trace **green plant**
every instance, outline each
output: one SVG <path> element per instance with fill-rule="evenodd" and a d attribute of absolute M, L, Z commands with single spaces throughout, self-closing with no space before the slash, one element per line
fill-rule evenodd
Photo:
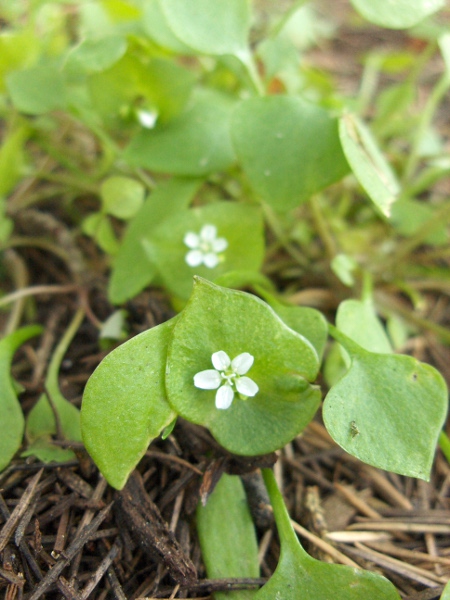
<path fill-rule="evenodd" d="M 428 329 L 448 343 L 448 331 L 392 302 L 392 289 L 407 296 L 416 307 L 427 285 L 448 286 L 448 275 L 438 261 L 447 255 L 449 202 L 435 195 L 425 204 L 420 195 L 449 175 L 450 167 L 442 136 L 432 127 L 440 102 L 450 86 L 449 32 L 431 16 L 444 5 L 443 0 L 388 3 L 384 1 L 352 0 L 360 14 L 380 26 L 397 28 L 422 27 L 428 44 L 419 59 L 376 51 L 369 53 L 358 98 L 345 98 L 298 62 L 303 48 L 291 29 L 315 15 L 301 0 L 268 26 L 254 45 L 248 41 L 252 18 L 248 0 L 118 0 L 113 3 L 100 0 L 78 6 L 75 43 L 70 33 L 72 25 L 59 2 L 32 3 L 22 25 L 0 35 L 0 45 L 8 59 L 0 62 L 2 106 L 7 132 L 0 156 L 0 193 L 6 198 L 24 175 L 44 185 L 33 195 L 13 194 L 1 203 L 0 239 L 5 248 L 37 243 L 33 238 L 17 239 L 12 233 L 13 220 L 25 209 L 62 196 L 64 216 L 78 232 L 91 237 L 104 253 L 110 303 L 121 306 L 150 284 L 162 287 L 179 314 L 167 322 L 129 340 L 107 356 L 86 384 L 81 417 L 83 441 L 98 466 L 113 487 L 121 488 L 154 437 L 168 435 L 178 416 L 208 428 L 223 448 L 240 455 L 264 454 L 282 447 L 302 431 L 319 408 L 322 393 L 315 381 L 322 370 L 329 385 L 322 412 L 328 431 L 345 450 L 369 464 L 414 477 L 428 478 L 437 440 L 447 449 L 448 441 L 441 429 L 447 410 L 446 386 L 436 369 L 395 352 L 417 327 Z M 397 598 L 392 586 L 375 576 L 355 573 L 313 561 L 294 540 L 271 475 L 265 474 L 283 544 L 280 566 L 267 586 L 253 596 L 269 597 L 287 576 L 295 587 L 311 576 L 313 598 L 330 595 L 328 576 L 337 597 Z M 79 312 L 53 357 L 46 382 L 47 390 L 28 417 L 26 453 L 48 460 L 63 460 L 72 454 L 51 444 L 59 419 L 64 436 L 79 441 L 78 411 L 62 397 L 56 380 L 61 359 L 83 315 Z M 339 297 L 335 328 L 315 309 L 292 305 L 299 290 L 298 278 L 306 273 L 324 279 Z M 444 60 L 444 72 L 432 90 L 422 114 L 413 114 L 414 85 L 438 48 Z M 24 421 L 11 383 L 5 397 L 14 408 L 14 437 L 1 452 L 4 467 L 20 446 Z M 3 369 L 9 374 L 11 353 L 35 329 L 5 337 Z M 377 78 L 388 72 L 405 73 L 404 79 L 375 94 Z M 24 16 L 23 7 L 2 2 L 7 23 Z M 71 266 L 73 257 L 49 242 L 46 248 Z M 86 137 L 92 142 L 86 154 L 71 142 Z M 45 155 L 53 170 L 43 169 L 32 150 Z M 433 247 L 434 261 L 420 251 L 424 243 Z M 289 598 L 293 591 L 282 583 L 279 598 Z M 329 333 L 336 342 L 329 353 L 324 353 Z"/>

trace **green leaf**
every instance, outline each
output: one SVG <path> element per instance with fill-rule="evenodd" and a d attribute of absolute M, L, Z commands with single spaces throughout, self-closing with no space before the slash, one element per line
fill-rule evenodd
<path fill-rule="evenodd" d="M 170 28 L 178 39 L 189 47 L 201 53 L 215 55 L 232 54 L 237 55 L 247 50 L 247 39 L 250 20 L 249 4 L 247 0 L 200 0 L 158 0 Z"/>
<path fill-rule="evenodd" d="M 31 132 L 27 126 L 19 126 L 4 138 L 0 151 L 0 196 L 5 196 L 11 191 L 21 178 L 23 174 L 22 170 L 24 166 L 24 144 Z"/>
<path fill-rule="evenodd" d="M 441 596 L 440 600 L 450 600 L 450 581 L 445 587 Z"/>
<path fill-rule="evenodd" d="M 242 455 L 255 455 L 268 453 L 282 447 L 296 436 L 312 418 L 320 401 L 320 392 L 307 382 L 315 379 L 319 366 L 317 354 L 312 346 L 306 339 L 289 328 L 281 321 L 266 303 L 249 294 L 220 287 L 196 276 L 192 295 L 185 309 L 180 315 L 169 345 L 166 378 L 167 397 L 174 410 L 187 420 L 206 426 L 221 445 L 231 452 Z M 222 349 L 232 359 L 246 351 L 254 357 L 254 363 L 247 375 L 260 387 L 257 394 L 244 400 L 237 396 L 227 410 L 218 410 L 215 405 L 215 390 L 200 389 L 194 386 L 194 376 L 204 370 L 212 369 L 211 355 Z"/>
<path fill-rule="evenodd" d="M 399 595 L 392 584 L 385 578 L 375 573 L 342 565 L 328 564 L 314 559 L 305 552 L 298 539 L 293 529 L 281 494 L 278 488 L 272 471 L 264 469 L 263 474 L 274 512 L 281 545 L 280 559 L 274 574 L 255 596 L 255 600 L 291 600 L 295 599 L 308 600 L 382 600 L 401 600 Z"/>
<path fill-rule="evenodd" d="M 83 440 L 89 453 L 104 476 L 113 487 L 120 489 L 124 486 L 129 475 L 144 454 L 150 442 L 160 434 L 162 430 L 172 422 L 176 415 L 167 402 L 164 384 L 164 374 L 166 363 L 167 345 L 177 318 L 142 333 L 122 345 L 106 356 L 88 380 L 83 397 L 81 413 L 81 423 Z"/>
<path fill-rule="evenodd" d="M 313 308 L 298 306 L 286 305 L 280 302 L 268 292 L 258 287 L 257 291 L 268 303 L 271 307 L 287 326 L 303 336 L 314 346 L 320 360 L 322 359 L 328 336 L 328 324 L 323 314 Z"/>
<path fill-rule="evenodd" d="M 232 119 L 232 137 L 237 155 L 256 194 L 277 210 L 284 211 L 295 207 L 323 188 L 340 179 L 348 172 L 348 167 L 340 146 L 338 135 L 337 120 L 330 117 L 324 109 L 295 97 L 274 96 L 262 98 L 252 98 L 242 102 L 235 109 Z"/>
<path fill-rule="evenodd" d="M 179 179 L 175 178 L 161 184 L 155 189 L 129 224 L 114 262 L 113 269 L 109 282 L 108 297 L 113 304 L 120 304 L 133 297 L 152 281 L 158 271 L 150 262 L 142 244 L 142 240 L 151 234 L 152 230 L 173 214 L 183 210 L 190 202 L 201 184 L 201 180 L 189 179 Z"/>
<path fill-rule="evenodd" d="M 65 69 L 72 70 L 80 70 L 86 73 L 93 73 L 102 71 L 110 67 L 124 55 L 127 49 L 127 41 L 123 36 L 115 35 L 109 35 L 96 39 L 85 39 L 72 49 L 68 55 L 66 60 Z"/>
<path fill-rule="evenodd" d="M 235 101 L 221 93 L 211 90 L 198 90 L 188 107 L 182 114 L 165 125 L 156 126 L 153 130 L 140 132 L 131 142 L 123 157 L 131 166 L 141 167 L 164 173 L 170 173 L 183 176 L 201 176 L 228 168 L 235 159 L 230 137 L 230 118 Z"/>
<path fill-rule="evenodd" d="M 5 28 L 0 35 L 0 90 L 3 92 L 5 88 L 5 78 L 8 73 L 31 66 L 38 59 L 40 48 L 40 41 L 32 26 L 27 26 L 26 28 L 14 31 L 12 28 Z"/>
<path fill-rule="evenodd" d="M 18 111 L 34 115 L 43 114 L 55 110 L 65 108 L 66 104 L 66 92 L 64 78 L 59 69 L 53 65 L 47 65 L 45 66 L 37 66 L 22 70 L 10 73 L 6 78 L 6 85 L 12 101 Z"/>
<path fill-rule="evenodd" d="M 371 298 L 370 297 L 362 301 L 351 299 L 342 302 L 339 306 L 336 317 L 336 325 L 339 329 L 363 348 L 371 352 L 391 354 L 393 351 L 390 341 L 380 320 L 377 315 Z"/>
<path fill-rule="evenodd" d="M 397 29 L 402 29 L 412 27 L 427 17 L 445 6 L 445 0 L 414 0 L 412 3 L 411 0 L 351 0 L 354 7 L 365 18 L 373 23 L 382 27 Z"/>
<path fill-rule="evenodd" d="M 221 578 L 254 578 L 259 577 L 258 545 L 255 530 L 248 505 L 244 488 L 241 479 L 237 476 L 230 476 L 224 473 L 209 497 L 206 506 L 199 505 L 197 509 L 197 531 L 208 578 L 216 579 Z M 248 600 L 254 597 L 256 590 L 242 590 L 234 592 L 214 593 L 215 600 Z"/>
<path fill-rule="evenodd" d="M 405 475 L 428 480 L 438 437 L 447 413 L 447 390 L 442 376 L 431 366 L 421 363 L 410 356 L 372 353 L 365 350 L 341 332 L 330 325 L 331 334 L 349 353 L 352 360 L 350 368 L 344 377 L 333 386 L 326 397 L 323 409 L 323 418 L 328 431 L 335 441 L 350 454 L 371 465 Z"/>
<path fill-rule="evenodd" d="M 393 205 L 391 218 L 390 221 L 395 229 L 403 235 L 408 237 L 413 236 L 422 229 L 429 220 L 432 220 L 435 214 L 435 209 L 431 206 L 423 202 L 411 199 L 401 199 Z M 447 224 L 445 220 L 436 223 L 435 229 L 424 240 L 427 244 L 439 246 L 448 244 L 449 238 L 447 229 Z"/>
<path fill-rule="evenodd" d="M 134 179 L 128 177 L 118 176 L 112 176 L 105 180 L 101 186 L 101 195 L 103 211 L 120 219 L 127 220 L 134 216 L 141 207 L 143 203 L 145 194 L 145 188 L 141 183 Z"/>
<path fill-rule="evenodd" d="M 189 55 L 193 53 L 191 49 L 180 41 L 174 34 L 170 28 L 161 7 L 159 0 L 146 0 L 144 5 L 143 22 L 144 29 L 148 36 L 157 44 L 161 47 L 179 54 Z"/>
<path fill-rule="evenodd" d="M 99 212 L 96 212 L 86 217 L 82 223 L 82 232 L 92 237 L 102 250 L 109 254 L 114 255 L 117 253 L 119 245 L 112 226 L 109 219 L 106 215 Z"/>
<path fill-rule="evenodd" d="M 237 270 L 257 273 L 261 267 L 264 255 L 264 236 L 262 215 L 258 206 L 228 202 L 217 202 L 201 207 L 197 207 L 176 213 L 173 217 L 163 222 L 144 242 L 144 247 L 150 260 L 158 269 L 160 278 L 167 290 L 182 299 L 187 300 L 191 293 L 194 274 L 211 279 L 222 276 L 228 272 Z M 190 249 L 185 245 L 184 238 L 188 232 L 199 234 L 203 226 L 207 224 L 217 226 L 217 237 L 225 238 L 228 244 L 227 248 L 219 255 L 221 260 L 215 268 L 209 268 L 204 265 L 192 267 L 187 264 L 186 257 Z"/>
<path fill-rule="evenodd" d="M 15 386 L 10 373 L 12 360 L 15 352 L 23 343 L 32 337 L 39 335 L 42 331 L 41 326 L 29 326 L 24 327 L 5 337 L 0 342 L 0 411 L 2 427 L 2 433 L 0 437 L 0 471 L 2 471 L 9 463 L 21 445 L 25 422 Z"/>
<path fill-rule="evenodd" d="M 396 201 L 400 190 L 395 176 L 378 147 L 368 128 L 353 115 L 347 114 L 340 119 L 339 132 L 342 148 L 355 176 L 370 198 L 383 215 L 390 217 L 392 204 Z"/>
<path fill-rule="evenodd" d="M 145 61 L 132 53 L 127 54 L 107 70 L 88 76 L 88 87 L 94 107 L 103 118 L 110 119 L 116 119 L 122 115 L 124 109 L 141 108 L 154 110 L 157 114 L 158 120 L 164 122 L 176 116 L 183 110 L 190 95 L 195 76 L 185 68 L 167 59 L 154 57 Z"/>

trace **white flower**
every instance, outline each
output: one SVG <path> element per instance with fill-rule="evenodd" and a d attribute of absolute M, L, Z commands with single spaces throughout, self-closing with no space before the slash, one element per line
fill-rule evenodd
<path fill-rule="evenodd" d="M 228 243 L 225 238 L 217 237 L 217 230 L 216 226 L 209 224 L 205 224 L 202 228 L 199 234 L 191 232 L 187 232 L 184 237 L 184 244 L 191 249 L 185 256 L 186 263 L 191 267 L 196 267 L 202 264 L 209 268 L 213 268 L 217 266 L 220 260 L 219 253 L 223 252 L 228 247 Z"/>
<path fill-rule="evenodd" d="M 231 361 L 227 353 L 223 351 L 219 351 L 212 354 L 211 358 L 214 369 L 210 369 L 199 372 L 194 377 L 194 384 L 197 388 L 209 390 L 217 389 L 215 400 L 216 408 L 221 409 L 228 409 L 232 403 L 236 390 L 243 399 L 245 399 L 250 396 L 255 396 L 259 389 L 258 385 L 249 377 L 243 376 L 249 371 L 252 366 L 255 358 L 250 354 L 246 352 L 240 354 Z"/>

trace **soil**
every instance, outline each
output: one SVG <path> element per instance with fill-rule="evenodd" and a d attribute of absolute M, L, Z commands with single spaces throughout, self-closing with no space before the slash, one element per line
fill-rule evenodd
<path fill-rule="evenodd" d="M 298 535 L 310 554 L 325 561 L 358 566 L 381 573 L 393 582 L 404 600 L 437 600 L 450 575 L 450 467 L 438 448 L 430 482 L 407 478 L 363 465 L 334 444 L 318 416 L 299 437 L 277 454 L 249 461 L 225 453 L 205 430 L 180 420 L 169 438 L 153 442 L 123 491 L 118 492 L 108 486 L 80 443 L 69 445 L 77 458 L 63 464 L 47 464 L 18 455 L 0 477 L 0 584 L 6 600 L 52 598 L 74 600 L 111 598 L 133 600 L 140 598 L 210 598 L 214 591 L 260 587 L 273 573 L 279 556 L 279 542 L 256 469 L 273 464 Z M 46 330 L 39 343 L 30 340 L 17 354 L 12 373 L 25 390 L 20 399 L 26 414 L 43 391 L 43 381 L 51 353 L 80 305 L 87 314 L 63 362 L 59 380 L 62 393 L 79 407 L 84 386 L 99 361 L 111 350 L 99 347 L 98 324 L 115 311 L 106 298 L 107 262 L 95 246 L 83 236 L 73 236 L 56 204 L 20 211 L 15 236 L 34 235 L 36 243 L 8 251 L 5 264 L 11 280 L 11 290 L 33 286 L 32 301 L 25 296 L 16 303 L 25 302 L 30 322 L 41 323 Z M 211 580 L 206 577 L 195 529 L 195 510 L 200 498 L 206 499 L 222 471 L 244 475 L 260 542 L 261 578 L 256 580 Z M 308 61 L 333 71 L 344 89 L 353 89 L 360 76 L 353 54 L 363 54 L 371 35 L 384 35 L 390 44 L 412 43 L 402 34 L 362 28 L 353 35 L 343 23 L 332 41 L 308 54 Z M 150 288 L 125 305 L 130 337 L 171 317 L 174 313 L 163 293 Z M 437 336 L 425 332 L 416 337 L 406 351 L 436 366 L 450 380 L 450 353 Z M 422 315 L 445 327 L 450 323 L 449 289 L 428 289 Z M 340 296 L 323 281 L 315 281 L 315 288 L 300 299 L 325 311 L 332 318 Z M 35 191 L 33 181 L 25 181 L 15 193 L 16 200 Z M 2 325 L 10 325 L 13 313 L 2 313 Z M 396 300 L 402 307 L 407 301 L 399 296 Z M 64 448 L 68 444 L 61 439 L 54 440 Z M 341 65 L 353 65 L 351 72 Z"/>

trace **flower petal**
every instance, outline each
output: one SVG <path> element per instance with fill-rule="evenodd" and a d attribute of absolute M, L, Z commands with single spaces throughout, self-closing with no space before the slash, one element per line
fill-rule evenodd
<path fill-rule="evenodd" d="M 203 261 L 206 267 L 211 268 L 212 268 L 216 267 L 219 262 L 219 258 L 216 254 L 212 252 L 209 252 L 203 255 Z"/>
<path fill-rule="evenodd" d="M 204 256 L 202 252 L 199 250 L 191 250 L 186 254 L 185 258 L 185 262 L 191 267 L 196 267 L 202 264 Z"/>
<path fill-rule="evenodd" d="M 228 369 L 231 363 L 231 361 L 227 353 L 223 351 L 218 351 L 213 353 L 211 358 L 213 366 L 219 371 L 222 371 Z"/>
<path fill-rule="evenodd" d="M 234 396 L 234 392 L 229 385 L 225 384 L 218 389 L 216 393 L 216 398 L 215 400 L 216 408 L 221 409 L 225 409 L 229 408 L 233 400 Z"/>
<path fill-rule="evenodd" d="M 236 379 L 235 383 L 237 391 L 244 396 L 255 396 L 259 390 L 258 385 L 250 378 L 245 376 Z"/>
<path fill-rule="evenodd" d="M 194 249 L 198 248 L 200 241 L 199 236 L 196 234 L 192 232 L 187 232 L 185 235 L 183 240 L 185 245 L 192 249 Z"/>
<path fill-rule="evenodd" d="M 200 232 L 200 239 L 203 241 L 211 242 L 216 239 L 217 233 L 217 229 L 215 225 L 207 224 L 202 227 L 202 228 Z"/>
<path fill-rule="evenodd" d="M 214 240 L 211 243 L 212 250 L 216 253 L 218 253 L 222 252 L 228 247 L 228 243 L 226 239 L 224 238 L 218 238 Z"/>
<path fill-rule="evenodd" d="M 231 366 L 234 372 L 239 375 L 243 375 L 248 372 L 252 365 L 254 361 L 254 357 L 248 352 L 244 352 L 235 357 L 232 362 Z"/>
<path fill-rule="evenodd" d="M 194 384 L 197 388 L 204 389 L 217 389 L 221 383 L 222 379 L 220 373 L 213 369 L 209 369 L 197 373 L 194 377 Z"/>

